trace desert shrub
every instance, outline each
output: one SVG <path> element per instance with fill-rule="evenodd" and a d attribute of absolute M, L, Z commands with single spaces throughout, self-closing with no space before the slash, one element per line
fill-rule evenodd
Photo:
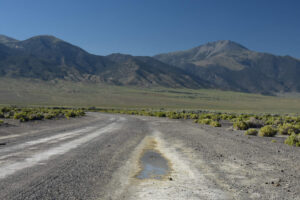
<path fill-rule="evenodd" d="M 300 123 L 298 123 L 294 125 L 294 131 L 296 134 L 300 133 Z"/>
<path fill-rule="evenodd" d="M 181 117 L 179 113 L 173 112 L 169 112 L 169 114 L 168 112 L 166 116 L 171 119 L 180 119 Z"/>
<path fill-rule="evenodd" d="M 214 120 L 210 122 L 210 125 L 214 127 L 221 127 L 221 125 L 218 121 L 214 121 Z"/>
<path fill-rule="evenodd" d="M 69 111 L 64 114 L 66 118 L 71 118 L 69 117 L 73 118 L 71 117 L 76 117 L 76 113 L 73 111 Z"/>
<path fill-rule="evenodd" d="M 258 131 L 256 129 L 252 128 L 248 129 L 245 133 L 245 135 L 252 135 L 256 136 L 258 133 Z"/>
<path fill-rule="evenodd" d="M 5 113 L 4 114 L 4 118 L 9 119 L 9 118 L 13 118 L 13 117 L 15 113 L 14 111 L 10 111 Z"/>
<path fill-rule="evenodd" d="M 263 125 L 263 122 L 255 117 L 250 117 L 250 119 L 246 121 L 248 128 L 259 128 L 263 127 L 264 123 Z"/>
<path fill-rule="evenodd" d="M 40 113 L 34 113 L 27 115 L 28 116 L 28 120 L 40 120 L 44 119 L 44 115 Z"/>
<path fill-rule="evenodd" d="M 295 126 L 293 124 L 289 123 L 285 123 L 283 124 L 278 126 L 278 132 L 283 135 L 289 135 L 294 132 L 295 128 Z"/>
<path fill-rule="evenodd" d="M 158 117 L 166 117 L 166 113 L 162 112 L 157 112 L 156 115 Z"/>
<path fill-rule="evenodd" d="M 1 112 L 4 113 L 5 113 L 9 112 L 13 109 L 9 107 L 4 107 L 0 109 Z"/>
<path fill-rule="evenodd" d="M 287 123 L 292 123 L 297 121 L 297 117 L 287 116 L 284 118 L 284 122 Z"/>
<path fill-rule="evenodd" d="M 15 113 L 13 118 L 16 119 L 17 119 L 21 122 L 25 122 L 29 120 L 28 114 L 25 112 L 17 112 L 19 113 Z"/>
<path fill-rule="evenodd" d="M 249 114 L 241 114 L 240 117 L 245 120 L 247 120 L 252 116 Z"/>
<path fill-rule="evenodd" d="M 248 119 L 249 121 L 249 118 L 252 116 L 245 114 L 241 114 L 237 116 L 230 121 L 237 122 L 244 121 L 245 123 Z"/>
<path fill-rule="evenodd" d="M 70 118 L 78 117 L 86 115 L 84 114 L 86 113 L 82 110 L 66 110 L 63 114 L 65 117 L 69 119 Z M 130 111 L 129 112 L 130 114 Z"/>
<path fill-rule="evenodd" d="M 180 118 L 187 119 L 191 118 L 189 117 L 191 116 L 187 113 L 180 113 Z"/>
<path fill-rule="evenodd" d="M 285 144 L 289 144 L 288 145 L 300 147 L 300 134 L 297 134 L 293 133 L 285 140 Z"/>
<path fill-rule="evenodd" d="M 275 120 L 273 117 L 269 117 L 271 118 L 267 118 L 265 121 L 265 124 L 268 125 L 273 125 Z"/>
<path fill-rule="evenodd" d="M 86 115 L 83 109 L 72 109 L 72 110 L 64 108 L 27 108 L 9 107 L 5 107 L 0 109 L 0 118 L 11 118 L 19 120 L 22 122 L 37 120 L 50 119 L 62 117 L 74 117 Z"/>
<path fill-rule="evenodd" d="M 203 124 L 209 125 L 212 121 L 211 119 L 201 119 L 203 120 L 199 120 L 198 123 Z"/>
<path fill-rule="evenodd" d="M 44 116 L 46 120 L 47 119 L 52 119 L 56 117 L 56 115 L 52 113 L 49 113 Z"/>
<path fill-rule="evenodd" d="M 85 112 L 82 110 L 76 110 L 75 113 L 76 113 L 76 117 L 83 116 L 85 116 Z"/>
<path fill-rule="evenodd" d="M 198 119 L 198 115 L 196 114 L 191 114 L 190 117 L 190 119 Z"/>
<path fill-rule="evenodd" d="M 266 115 L 268 116 L 264 116 L 263 119 L 265 125 L 278 125 L 283 123 L 284 121 L 282 117 L 276 116 L 272 116 Z"/>
<path fill-rule="evenodd" d="M 200 119 L 211 119 L 212 117 L 212 115 L 210 114 L 204 113 L 200 115 L 199 118 Z"/>
<path fill-rule="evenodd" d="M 233 125 L 234 128 L 238 130 L 247 130 L 248 128 L 248 126 L 246 122 L 242 121 L 236 121 Z"/>
<path fill-rule="evenodd" d="M 270 125 L 268 125 L 263 127 L 262 127 L 259 132 L 259 136 L 266 137 L 272 137 L 276 135 L 277 131 L 278 130 L 274 128 Z"/>
<path fill-rule="evenodd" d="M 283 124 L 283 120 L 281 119 L 275 119 L 273 123 L 273 125 L 277 126 Z"/>
<path fill-rule="evenodd" d="M 225 120 L 231 120 L 237 117 L 235 116 L 237 115 L 231 114 L 221 114 L 220 117 L 220 119 Z"/>
<path fill-rule="evenodd" d="M 221 116 L 218 114 L 211 114 L 211 119 L 215 121 L 217 121 L 221 119 Z"/>

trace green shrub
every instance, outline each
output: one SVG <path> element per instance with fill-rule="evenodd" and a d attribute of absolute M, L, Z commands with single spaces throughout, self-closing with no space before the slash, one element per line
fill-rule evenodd
<path fill-rule="evenodd" d="M 294 125 L 294 131 L 296 134 L 300 133 L 300 123 L 298 123 Z"/>
<path fill-rule="evenodd" d="M 257 119 L 257 118 L 254 117 L 250 117 L 250 119 L 246 121 L 248 128 L 260 128 L 264 126 L 262 125 L 264 125 L 262 121 Z"/>
<path fill-rule="evenodd" d="M 198 115 L 196 114 L 191 114 L 190 117 L 190 119 L 198 119 Z"/>
<path fill-rule="evenodd" d="M 69 117 L 73 118 L 71 117 L 76 117 L 76 113 L 73 111 L 69 111 L 64 114 L 66 118 L 71 118 Z"/>
<path fill-rule="evenodd" d="M 85 116 L 85 112 L 82 110 L 77 110 L 76 112 L 76 116 Z"/>
<path fill-rule="evenodd" d="M 0 111 L 4 113 L 10 112 L 12 108 L 8 107 L 3 107 L 3 109 L 2 107 Z"/>
<path fill-rule="evenodd" d="M 0 120 L 0 125 L 4 123 L 4 121 L 2 120 Z"/>
<path fill-rule="evenodd" d="M 285 123 L 283 124 L 278 126 L 278 132 L 283 135 L 289 135 L 297 130 L 296 129 L 296 128 L 293 124 L 289 123 Z"/>
<path fill-rule="evenodd" d="M 44 115 L 40 113 L 35 113 L 33 114 L 29 114 L 28 120 L 40 120 L 44 119 Z"/>
<path fill-rule="evenodd" d="M 199 115 L 199 119 L 211 119 L 211 116 L 210 115 L 206 113 L 203 113 Z"/>
<path fill-rule="evenodd" d="M 166 116 L 171 119 L 180 119 L 181 117 L 179 113 L 173 112 L 169 112 L 169 114 L 168 112 Z"/>
<path fill-rule="evenodd" d="M 281 117 L 271 116 L 266 116 L 268 117 L 264 117 L 265 124 L 268 125 L 278 125 L 283 123 L 283 119 Z"/>
<path fill-rule="evenodd" d="M 220 119 L 225 120 L 232 120 L 237 117 L 235 116 L 237 115 L 232 114 L 221 114 L 220 117 Z"/>
<path fill-rule="evenodd" d="M 86 115 L 85 114 L 85 112 L 81 110 L 66 110 L 64 113 L 64 115 L 67 119 L 77 117 Z M 129 112 L 124 112 L 124 114 L 128 114 L 129 113 L 130 115 L 131 111 L 127 111 Z"/>
<path fill-rule="evenodd" d="M 15 113 L 13 118 L 16 119 L 17 119 L 21 122 L 25 122 L 29 120 L 28 114 L 25 112 L 18 112 L 20 113 Z"/>
<path fill-rule="evenodd" d="M 259 132 L 259 136 L 266 137 L 272 137 L 276 135 L 277 131 L 277 130 L 270 125 L 269 125 L 262 127 Z"/>
<path fill-rule="evenodd" d="M 285 140 L 285 144 L 289 144 L 288 145 L 300 147 L 300 134 L 297 134 L 293 133 Z"/>
<path fill-rule="evenodd" d="M 221 127 L 221 124 L 217 121 L 211 121 L 210 124 L 211 126 L 216 127 Z"/>
<path fill-rule="evenodd" d="M 0 109 L 0 118 L 11 118 L 19 120 L 22 122 L 37 120 L 50 119 L 62 117 L 71 117 L 84 116 L 85 114 L 84 110 L 82 109 L 71 109 L 73 110 L 68 109 L 55 107 L 56 108 L 25 108 L 9 107 L 5 107 Z"/>
<path fill-rule="evenodd" d="M 166 113 L 162 112 L 159 112 L 155 114 L 157 115 L 155 116 L 160 117 L 166 117 Z"/>
<path fill-rule="evenodd" d="M 204 124 L 209 125 L 210 124 L 212 120 L 210 119 L 204 119 L 197 121 L 201 124 Z"/>
<path fill-rule="evenodd" d="M 286 116 L 284 120 L 285 123 L 292 123 L 297 121 L 297 117 L 287 116 Z"/>
<path fill-rule="evenodd" d="M 251 135 L 255 136 L 259 133 L 258 132 L 256 129 L 252 128 L 248 129 L 245 133 L 245 135 Z"/>
<path fill-rule="evenodd" d="M 248 128 L 248 126 L 246 122 L 242 121 L 238 121 L 234 123 L 233 126 L 235 129 L 240 130 L 247 130 Z"/>
<path fill-rule="evenodd" d="M 49 113 L 45 115 L 45 119 L 52 119 L 56 117 L 56 115 L 52 113 Z"/>
<path fill-rule="evenodd" d="M 211 117 L 212 120 L 217 121 L 221 119 L 221 116 L 218 114 L 212 114 Z"/>

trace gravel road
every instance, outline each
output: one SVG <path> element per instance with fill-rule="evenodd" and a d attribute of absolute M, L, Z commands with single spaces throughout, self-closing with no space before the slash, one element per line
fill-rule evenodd
<path fill-rule="evenodd" d="M 51 120 L 34 123 L 10 123 L 13 125 L 0 127 L 0 200 L 42 199 L 61 200 L 73 199 L 92 200 L 104 199 L 111 200 L 128 199 L 132 200 L 143 199 L 163 199 L 167 200 L 182 199 L 257 199 L 300 200 L 300 148 L 291 147 L 283 144 L 284 138 L 276 138 L 276 143 L 271 142 L 272 138 L 264 138 L 253 136 L 244 136 L 242 131 L 233 131 L 225 127 L 217 128 L 196 124 L 187 120 L 176 120 L 139 116 L 116 115 L 96 113 L 88 113 L 86 117 L 67 120 Z M 139 174 L 146 166 L 141 160 L 156 164 L 162 163 L 168 166 L 167 172 L 159 178 L 149 178 L 141 179 Z M 160 160 L 151 160 L 153 155 L 161 155 Z M 142 158 L 146 151 L 149 158 Z"/>

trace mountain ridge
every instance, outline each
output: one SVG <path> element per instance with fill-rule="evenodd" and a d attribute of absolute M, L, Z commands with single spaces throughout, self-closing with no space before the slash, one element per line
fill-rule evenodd
<path fill-rule="evenodd" d="M 0 34 L 0 77 L 11 77 L 16 78 L 20 77 L 41 79 L 47 81 L 55 79 L 62 79 L 74 81 L 87 81 L 97 83 L 108 83 L 114 85 L 131 85 L 143 87 L 161 86 L 165 87 L 204 88 L 211 88 L 245 92 L 271 94 L 278 92 L 300 92 L 300 81 L 298 77 L 300 74 L 300 60 L 289 56 L 276 56 L 271 54 L 252 51 L 242 45 L 230 40 L 222 40 L 211 42 L 186 50 L 160 54 L 153 56 L 134 56 L 126 54 L 115 53 L 105 56 L 91 54 L 79 47 L 71 44 L 54 36 L 46 35 L 35 36 L 25 40 L 20 41 Z"/>
<path fill-rule="evenodd" d="M 216 41 L 218 42 L 209 43 L 190 49 L 183 51 L 155 55 L 154 58 L 171 65 L 178 67 L 211 83 L 215 83 L 215 87 L 219 89 L 268 94 L 277 92 L 298 91 L 300 90 L 300 82 L 298 79 L 298 75 L 300 75 L 300 61 L 290 56 L 277 56 L 267 53 L 263 53 L 252 51 L 238 44 L 232 43 L 228 46 L 229 41 Z M 215 48 L 214 51 L 209 51 L 212 46 L 220 46 L 223 48 Z"/>
<path fill-rule="evenodd" d="M 120 59 L 115 60 L 116 56 L 102 56 L 90 54 L 84 50 L 78 47 L 52 36 L 46 35 L 32 37 L 26 40 L 13 42 L 8 45 L 3 43 L 8 48 L 3 48 L 4 53 L 2 54 L 7 56 L 0 61 L 0 76 L 39 78 L 45 80 L 51 80 L 56 78 L 77 81 L 88 81 L 98 83 L 108 83 L 118 85 L 134 85 L 148 87 L 154 86 L 175 87 L 181 87 L 198 88 L 203 86 L 199 78 L 195 79 L 182 70 L 167 65 L 151 57 L 146 57 L 124 56 L 118 55 Z M 10 51 L 15 51 L 15 53 L 10 53 Z M 147 62 L 143 61 L 147 58 Z"/>

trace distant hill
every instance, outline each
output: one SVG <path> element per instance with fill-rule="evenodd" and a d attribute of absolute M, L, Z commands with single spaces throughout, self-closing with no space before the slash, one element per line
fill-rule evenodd
<path fill-rule="evenodd" d="M 200 78 L 195 77 L 187 73 L 183 70 L 169 65 L 155 59 L 151 57 L 143 56 L 135 56 L 120 54 L 112 54 L 105 57 L 118 64 L 106 71 L 104 75 L 109 77 L 113 77 L 117 80 L 124 85 L 152 86 L 179 87 L 195 88 L 204 87 L 210 87 L 207 83 Z"/>
<path fill-rule="evenodd" d="M 189 73 L 207 81 L 214 87 L 222 89 L 258 93 L 266 93 L 296 91 L 300 92 L 300 81 L 299 77 L 300 73 L 300 61 L 294 58 L 287 56 L 275 56 L 270 54 L 254 52 L 241 45 L 226 39 L 225 41 L 220 41 L 208 43 L 188 50 L 161 54 L 154 56 L 156 59 L 184 70 Z"/>
<path fill-rule="evenodd" d="M 93 55 L 80 48 L 55 37 L 46 35 L 38 36 L 22 41 L 20 41 L 0 34 L 0 77 L 41 79 L 47 81 L 58 79 L 74 81 L 79 82 L 106 83 L 114 85 L 130 85 L 144 87 L 160 86 L 178 88 L 213 88 L 227 90 L 269 94 L 280 92 L 300 92 L 300 61 L 294 58 L 287 56 L 277 56 L 265 53 L 254 52 L 239 44 L 228 40 L 208 43 L 188 50 L 157 55 L 153 57 L 145 56 L 134 56 L 122 54 L 113 54 L 106 56 Z"/>
<path fill-rule="evenodd" d="M 201 82 L 199 78 L 194 78 L 187 73 L 180 69 L 172 67 L 151 57 L 136 57 L 127 55 L 117 54 L 111 55 L 106 57 L 94 55 L 88 53 L 82 49 L 57 38 L 52 36 L 37 36 L 23 41 L 19 41 L 2 35 L 0 38 L 0 76 L 4 76 L 16 78 L 20 77 L 35 78 L 46 80 L 60 79 L 76 81 L 89 81 L 97 83 L 108 83 L 116 85 L 133 85 L 145 87 L 155 86 L 199 88 L 205 86 Z"/>
<path fill-rule="evenodd" d="M 8 48 L 2 50 L 5 52 L 6 57 L 0 60 L 0 75 L 5 76 L 13 77 L 17 78 L 18 77 L 37 78 L 45 80 L 49 80 L 57 78 L 72 80 L 82 80 L 86 79 L 86 76 L 98 73 L 106 67 L 113 64 L 111 61 L 101 56 L 92 55 L 79 48 L 52 36 L 38 36 L 22 41 L 13 41 L 8 44 L 6 43 L 2 43 Z"/>

